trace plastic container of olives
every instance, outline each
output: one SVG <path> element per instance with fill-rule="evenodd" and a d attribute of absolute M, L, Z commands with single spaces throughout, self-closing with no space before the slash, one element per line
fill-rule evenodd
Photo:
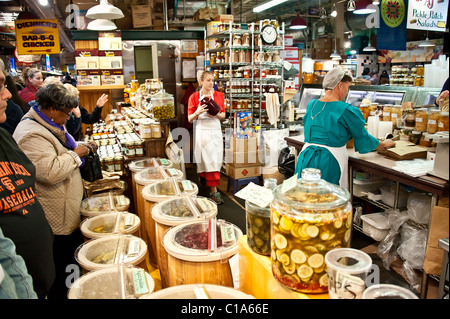
<path fill-rule="evenodd" d="M 164 119 L 171 119 L 175 117 L 174 97 L 170 94 L 164 91 L 166 90 L 161 90 L 160 92 L 152 96 L 151 99 L 152 106 L 150 110 L 154 118 L 159 120 Z"/>
<path fill-rule="evenodd" d="M 301 178 L 297 180 L 296 185 L 289 185 L 285 182 L 274 190 L 274 199 L 271 204 L 271 255 L 272 271 L 275 278 L 287 287 L 293 290 L 304 293 L 323 293 L 328 291 L 328 282 L 327 271 L 324 257 L 327 252 L 335 248 L 350 247 L 350 243 L 352 224 L 352 209 L 349 192 L 335 185 L 322 180 L 320 170 L 309 168 L 303 170 Z"/>
<path fill-rule="evenodd" d="M 245 206 L 246 212 L 246 222 L 247 238 L 247 242 L 250 248 L 257 253 L 263 255 L 269 256 L 271 252 L 270 249 L 270 205 L 266 207 L 262 208 L 246 200 Z"/>

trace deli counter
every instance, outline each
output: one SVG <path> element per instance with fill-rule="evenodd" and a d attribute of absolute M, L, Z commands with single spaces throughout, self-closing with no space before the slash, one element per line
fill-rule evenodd
<path fill-rule="evenodd" d="M 399 105 L 406 102 L 413 102 L 413 106 L 434 105 L 436 99 L 439 95 L 441 91 L 441 88 L 432 88 L 428 87 L 377 85 L 353 85 L 349 87 L 349 92 L 344 102 L 350 103 L 357 108 L 365 98 L 380 104 L 386 104 Z M 300 99 L 298 105 L 295 105 L 295 119 L 300 120 L 306 112 L 307 105 L 311 99 L 321 98 L 325 92 L 321 84 L 302 84 L 299 89 Z"/>

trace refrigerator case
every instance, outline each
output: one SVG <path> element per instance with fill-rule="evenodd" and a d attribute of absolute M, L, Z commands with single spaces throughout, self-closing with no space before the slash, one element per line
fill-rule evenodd
<path fill-rule="evenodd" d="M 398 105 L 402 103 L 405 93 L 405 92 L 374 91 L 370 90 L 350 89 L 345 102 L 351 104 L 356 107 L 359 107 L 361 103 L 364 99 L 369 99 L 373 103 L 378 103 L 381 105 L 385 104 L 389 104 Z"/>

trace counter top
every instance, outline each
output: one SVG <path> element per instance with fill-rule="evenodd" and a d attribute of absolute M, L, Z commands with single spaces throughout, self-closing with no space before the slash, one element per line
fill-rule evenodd
<path fill-rule="evenodd" d="M 426 175 L 427 176 L 414 177 L 393 169 L 396 161 L 379 154 L 376 152 L 372 152 L 365 154 L 361 154 L 355 151 L 354 148 L 348 149 L 349 165 L 353 167 L 353 169 L 358 169 L 381 176 L 388 179 L 402 183 L 406 185 L 412 186 L 423 191 L 430 192 L 437 195 L 448 195 L 449 189 L 449 182 L 445 180 L 432 176 Z M 304 144 L 304 135 L 297 135 L 299 136 L 287 137 L 285 139 L 288 145 L 296 147 L 300 151 Z"/>

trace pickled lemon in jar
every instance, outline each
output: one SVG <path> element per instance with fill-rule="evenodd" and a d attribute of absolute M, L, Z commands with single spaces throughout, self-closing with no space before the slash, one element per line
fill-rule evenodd
<path fill-rule="evenodd" d="M 323 293 L 328 291 L 328 280 L 324 257 L 327 252 L 335 248 L 350 247 L 350 243 L 352 223 L 352 207 L 349 201 L 350 195 L 348 191 L 321 179 L 320 170 L 308 168 L 302 171 L 302 176 L 292 188 L 286 190 L 286 185 L 279 185 L 274 192 L 274 199 L 271 205 L 271 255 L 272 271 L 275 278 L 288 288 L 303 293 Z"/>
<path fill-rule="evenodd" d="M 430 112 L 428 118 L 428 125 L 427 127 L 428 133 L 433 134 L 437 132 L 438 130 L 438 124 L 440 117 L 440 111 L 437 109 L 433 109 L 435 110 L 430 110 Z"/>
<path fill-rule="evenodd" d="M 449 112 L 441 112 L 440 117 L 438 123 L 438 131 L 449 131 Z"/>

